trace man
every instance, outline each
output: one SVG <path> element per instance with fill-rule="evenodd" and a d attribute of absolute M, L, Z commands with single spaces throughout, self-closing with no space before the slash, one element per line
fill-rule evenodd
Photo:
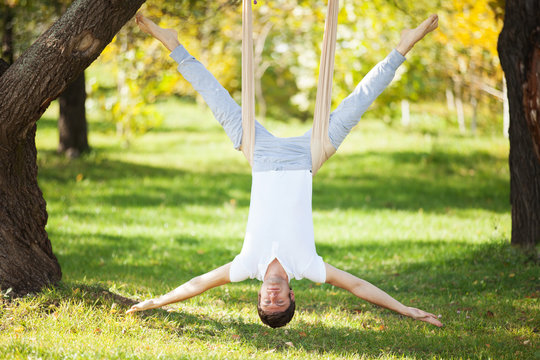
<path fill-rule="evenodd" d="M 306 278 L 316 282 L 326 283 L 345 289 L 360 298 L 418 320 L 427 322 L 440 327 L 442 323 L 432 314 L 416 308 L 406 306 L 368 282 L 324 262 L 315 249 L 311 208 L 311 187 L 312 183 L 310 145 L 310 130 L 302 136 L 293 138 L 276 138 L 257 121 L 253 162 L 253 178 L 250 208 L 244 244 L 241 253 L 231 262 L 191 280 L 159 298 L 147 300 L 132 306 L 127 313 L 156 308 L 193 297 L 215 287 L 249 278 L 256 278 L 263 281 L 258 296 L 258 311 L 262 322 L 272 327 L 284 326 L 293 318 L 295 307 L 295 295 L 289 284 L 291 278 L 301 279 Z M 415 29 L 403 30 L 398 46 L 366 76 L 350 96 L 346 98 L 331 115 L 328 134 L 333 146 L 337 149 L 345 137 L 358 122 L 362 114 L 391 81 L 398 66 L 404 61 L 404 57 L 415 44 L 438 26 L 438 16 L 432 15 Z M 241 110 L 228 93 L 207 70 L 180 45 L 177 32 L 171 29 L 163 29 L 139 13 L 135 19 L 141 30 L 153 36 L 161 42 L 172 52 L 170 56 L 178 63 L 178 69 L 182 74 L 203 97 L 237 149 L 241 148 L 242 133 Z"/>

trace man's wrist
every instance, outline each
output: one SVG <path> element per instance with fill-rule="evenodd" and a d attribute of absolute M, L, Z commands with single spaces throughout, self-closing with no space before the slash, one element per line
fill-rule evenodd
<path fill-rule="evenodd" d="M 399 313 L 405 316 L 411 317 L 411 313 L 412 314 L 410 310 L 410 307 L 403 305 L 402 309 L 400 309 Z"/>

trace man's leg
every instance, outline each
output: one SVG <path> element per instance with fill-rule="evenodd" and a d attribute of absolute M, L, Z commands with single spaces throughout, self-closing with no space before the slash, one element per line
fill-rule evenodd
<path fill-rule="evenodd" d="M 170 56 L 178 63 L 178 70 L 183 76 L 203 98 L 233 143 L 236 149 L 240 148 L 242 136 L 242 114 L 240 106 L 234 101 L 228 92 L 205 67 L 201 63 L 188 53 L 178 40 L 178 33 L 172 29 L 165 29 L 160 27 L 140 13 L 136 15 L 136 22 L 142 31 L 154 37 L 162 43 L 171 52 Z"/>
<path fill-rule="evenodd" d="M 330 116 L 329 132 L 328 136 L 336 150 L 351 130 L 359 121 L 363 114 L 373 102 L 391 82 L 397 69 L 405 59 L 404 55 L 408 53 L 418 41 L 438 27 L 438 19 L 437 15 L 432 15 L 414 29 L 407 29 L 402 32 L 400 41 L 394 50 L 382 61 L 375 66 L 362 80 L 355 89 L 338 107 Z"/>

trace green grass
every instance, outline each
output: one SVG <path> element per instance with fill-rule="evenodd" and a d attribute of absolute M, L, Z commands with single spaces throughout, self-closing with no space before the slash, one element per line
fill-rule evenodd
<path fill-rule="evenodd" d="M 124 316 L 131 299 L 142 299 L 161 294 L 202 273 L 231 260 L 241 248 L 249 204 L 250 170 L 240 152 L 236 152 L 207 109 L 172 100 L 159 105 L 166 119 L 162 127 L 132 140 L 129 149 L 114 134 L 114 128 L 93 117 L 90 124 L 90 142 L 94 150 L 88 157 L 70 161 L 55 154 L 57 138 L 54 108 L 38 124 L 39 182 L 47 201 L 49 216 L 47 230 L 63 271 L 62 283 L 37 295 L 11 301 L 0 299 L 0 357 L 8 359 L 155 359 L 159 358 L 296 359 L 312 358 L 331 359 L 539 359 L 538 343 L 539 313 L 538 265 L 509 245 L 510 220 L 507 140 L 496 136 L 472 137 L 459 135 L 448 126 L 434 126 L 441 118 L 413 117 L 413 129 L 392 128 L 368 117 L 350 136 L 336 155 L 321 169 L 314 182 L 313 210 L 318 252 L 328 262 L 372 282 L 403 302 L 441 315 L 446 327 L 439 329 L 370 305 L 339 289 L 306 281 L 291 281 L 297 297 L 297 314 L 288 327 L 274 330 L 259 323 L 254 304 L 259 284 L 251 281 L 225 286 L 168 308 Z M 305 132 L 309 124 L 286 124 L 270 121 L 267 128 L 283 137 Z"/>

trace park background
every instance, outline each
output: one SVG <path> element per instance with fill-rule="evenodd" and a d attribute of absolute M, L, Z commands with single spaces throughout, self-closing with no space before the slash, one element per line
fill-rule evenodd
<path fill-rule="evenodd" d="M 143 299 L 164 293 L 192 277 L 231 260 L 240 249 L 249 205 L 250 170 L 241 153 L 236 152 L 203 103 L 177 72 L 165 49 L 130 22 L 86 72 L 86 106 L 91 152 L 75 158 L 58 155 L 58 105 L 54 103 L 38 123 L 37 142 L 40 186 L 46 199 L 49 218 L 47 229 L 63 271 L 63 283 L 36 296 L 0 303 L 0 350 L 5 358 L 201 358 L 212 357 L 239 358 L 532 358 L 538 355 L 538 268 L 528 256 L 509 246 L 510 228 L 509 181 L 503 76 L 495 49 L 503 18 L 497 3 L 485 1 L 342 1 L 333 92 L 334 108 L 354 87 L 364 74 L 387 54 L 398 41 L 400 30 L 420 22 L 431 13 L 439 13 L 440 29 L 417 45 L 389 88 L 384 92 L 335 156 L 321 170 L 314 182 L 313 210 L 318 252 L 326 260 L 375 284 L 403 302 L 441 315 L 446 327 L 439 330 L 374 307 L 330 286 L 293 281 L 299 309 L 291 325 L 274 331 L 261 325 L 255 313 L 256 282 L 230 285 L 168 308 L 130 316 L 122 315 L 132 299 Z M 326 5 L 323 1 L 261 1 L 254 7 L 259 119 L 277 136 L 294 136 L 310 129 Z M 164 26 L 178 28 L 181 43 L 211 70 L 237 101 L 240 97 L 240 65 L 241 17 L 239 4 L 220 2 L 148 2 L 141 11 Z M 13 1 L 16 57 L 59 16 L 66 4 L 60 1 Z"/>

